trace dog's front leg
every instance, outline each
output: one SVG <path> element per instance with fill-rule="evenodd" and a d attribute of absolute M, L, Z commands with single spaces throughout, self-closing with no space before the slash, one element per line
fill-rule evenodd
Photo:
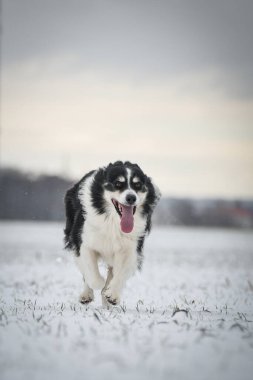
<path fill-rule="evenodd" d="M 80 256 L 78 262 L 78 266 L 85 279 L 86 282 L 89 288 L 94 289 L 102 289 L 105 283 L 104 279 L 101 275 L 98 268 L 98 254 L 94 251 L 83 245 L 80 250 Z"/>
<path fill-rule="evenodd" d="M 84 289 L 82 293 L 80 295 L 79 299 L 80 303 L 85 304 L 87 304 L 93 301 L 94 299 L 94 294 L 93 289 L 90 288 L 86 282 L 84 277 L 83 276 L 84 285 Z"/>
<path fill-rule="evenodd" d="M 102 300 L 102 306 L 105 308 L 109 309 L 109 305 L 106 297 L 105 296 L 105 291 L 109 285 L 109 284 L 113 277 L 113 272 L 112 267 L 108 267 L 107 277 L 105 285 L 101 292 Z"/>
<path fill-rule="evenodd" d="M 114 305 L 118 304 L 120 301 L 120 294 L 124 286 L 127 279 L 135 272 L 137 265 L 137 256 L 135 251 L 122 251 L 124 252 L 119 252 L 115 255 L 114 260 L 113 267 L 112 272 L 113 270 L 113 275 L 108 285 L 104 290 L 103 293 L 108 302 Z"/>

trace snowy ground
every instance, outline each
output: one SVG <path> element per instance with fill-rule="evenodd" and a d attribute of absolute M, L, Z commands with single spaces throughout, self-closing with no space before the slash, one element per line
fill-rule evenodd
<path fill-rule="evenodd" d="M 146 243 L 146 257 L 143 272 L 130 279 L 124 292 L 121 305 L 109 311 L 102 309 L 98 292 L 95 302 L 87 307 L 76 302 L 83 283 L 70 254 L 62 250 L 62 226 L 58 224 L 42 223 L 0 223 L 0 263 L 1 267 L 0 288 L 0 380 L 28 379 L 86 379 L 146 379 L 192 379 L 196 380 L 221 379 L 253 379 L 253 232 L 195 229 L 154 229 Z"/>

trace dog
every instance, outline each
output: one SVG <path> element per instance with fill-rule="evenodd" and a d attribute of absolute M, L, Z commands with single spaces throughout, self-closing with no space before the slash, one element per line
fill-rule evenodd
<path fill-rule="evenodd" d="M 84 289 L 79 298 L 81 303 L 86 304 L 94 300 L 94 290 L 101 289 L 103 306 L 115 305 L 120 302 L 120 294 L 127 280 L 137 269 L 141 269 L 143 258 L 143 249 L 145 237 L 151 231 L 151 219 L 153 211 L 160 197 L 160 191 L 154 184 L 151 178 L 145 175 L 139 166 L 128 162 L 117 161 L 105 167 L 91 171 L 87 174 L 67 192 L 65 196 L 66 226 L 64 230 L 65 238 L 65 248 L 73 251 L 77 265 L 84 279 Z M 100 274 L 98 262 L 101 258 L 107 264 L 107 277 L 106 281 Z"/>

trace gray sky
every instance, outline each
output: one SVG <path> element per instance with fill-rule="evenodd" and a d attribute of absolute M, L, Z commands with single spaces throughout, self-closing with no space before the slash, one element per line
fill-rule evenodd
<path fill-rule="evenodd" d="M 3 0 L 2 77 L 2 124 L 3 128 L 2 159 L 4 164 L 17 166 L 31 171 L 64 173 L 74 176 L 80 176 L 87 170 L 120 158 L 136 161 L 158 182 L 164 194 L 203 196 L 253 196 L 253 51 L 252 47 L 253 27 L 253 1 L 198 1 L 192 0 L 142 1 L 113 1 Z"/>

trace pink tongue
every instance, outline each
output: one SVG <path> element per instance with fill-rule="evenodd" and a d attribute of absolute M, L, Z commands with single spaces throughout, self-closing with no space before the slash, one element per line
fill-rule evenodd
<path fill-rule="evenodd" d="M 122 215 L 120 225 L 121 223 L 121 230 L 125 233 L 130 233 L 133 229 L 134 224 L 133 211 L 133 206 L 125 206 L 121 204 L 122 210 Z"/>

